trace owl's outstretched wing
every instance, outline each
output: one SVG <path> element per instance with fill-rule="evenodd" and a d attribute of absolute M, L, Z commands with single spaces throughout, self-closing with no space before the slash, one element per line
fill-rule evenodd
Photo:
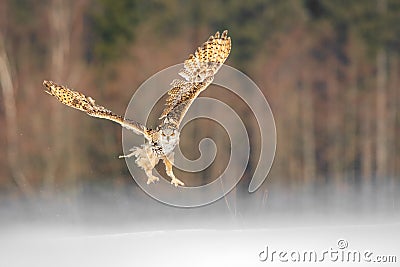
<path fill-rule="evenodd" d="M 86 96 L 79 92 L 71 90 L 65 86 L 59 85 L 51 81 L 44 81 L 43 84 L 46 88 L 45 92 L 55 97 L 62 103 L 68 106 L 82 111 L 86 113 L 91 116 L 99 118 L 107 119 L 115 122 L 128 129 L 133 131 L 137 134 L 143 134 L 147 140 L 151 140 L 150 133 L 148 129 L 143 125 L 137 122 L 130 120 L 124 118 L 101 106 L 96 104 L 94 99 Z"/>
<path fill-rule="evenodd" d="M 201 46 L 197 49 L 195 53 L 190 55 L 188 59 L 184 63 L 184 67 L 178 74 L 186 80 L 176 79 L 171 82 L 172 87 L 168 92 L 168 96 L 165 109 L 159 119 L 167 118 L 169 122 L 173 122 L 178 127 L 187 111 L 190 106 L 198 95 L 208 87 L 212 83 L 214 76 L 223 64 L 229 55 L 231 48 L 231 40 L 229 36 L 226 29 L 221 36 L 219 32 L 212 36 Z"/>

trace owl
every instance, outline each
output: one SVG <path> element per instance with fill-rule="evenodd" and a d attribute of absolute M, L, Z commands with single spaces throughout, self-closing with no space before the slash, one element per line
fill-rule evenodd
<path fill-rule="evenodd" d="M 95 103 L 94 99 L 83 94 L 51 81 L 44 80 L 45 92 L 57 98 L 61 103 L 84 112 L 90 116 L 110 120 L 115 122 L 137 134 L 145 136 L 146 142 L 139 147 L 133 147 L 128 155 L 119 156 L 125 158 L 136 157 L 135 162 L 139 167 L 143 169 L 147 177 L 147 184 L 154 183 L 160 179 L 153 175 L 153 169 L 161 159 L 165 165 L 166 173 L 171 179 L 171 184 L 177 186 L 184 186 L 184 183 L 175 177 L 172 169 L 174 160 L 174 149 L 179 142 L 180 133 L 179 128 L 181 122 L 188 109 L 199 94 L 203 91 L 213 82 L 214 76 L 225 62 L 231 51 L 231 39 L 228 35 L 227 29 L 221 35 L 218 31 L 214 35 L 209 37 L 209 39 L 184 61 L 184 67 L 177 73 L 184 79 L 176 79 L 172 81 L 164 109 L 160 117 L 160 123 L 155 129 L 151 129 L 140 123 L 123 117 L 114 113 L 106 108 Z"/>

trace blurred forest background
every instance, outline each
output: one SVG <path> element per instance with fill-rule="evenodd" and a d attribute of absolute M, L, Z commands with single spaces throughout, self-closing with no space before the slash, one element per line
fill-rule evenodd
<path fill-rule="evenodd" d="M 50 197 L 66 190 L 81 192 L 88 187 L 127 188 L 134 191 L 137 186 L 131 177 L 124 161 L 117 158 L 122 152 L 120 127 L 107 121 L 91 118 L 81 113 L 65 107 L 43 92 L 42 80 L 46 79 L 59 82 L 95 98 L 97 102 L 120 114 L 124 114 L 130 98 L 142 82 L 160 70 L 183 61 L 199 45 L 218 30 L 228 29 L 232 40 L 232 52 L 227 63 L 249 75 L 262 90 L 271 107 L 276 123 L 278 140 L 275 160 L 267 180 L 259 191 L 252 195 L 261 202 L 265 200 L 268 186 L 278 184 L 287 189 L 328 185 L 339 192 L 344 192 L 350 187 L 371 186 L 385 184 L 389 188 L 399 184 L 400 166 L 400 142 L 397 137 L 400 132 L 400 56 L 400 0 L 355 0 L 351 1 L 295 0 L 210 1 L 156 0 L 88 0 L 74 1 L 52 0 L 0 0 L 0 174 L 0 200 L 39 197 Z M 213 133 L 214 128 L 191 125 L 182 135 L 182 150 L 195 159 L 198 140 Z M 254 136 L 252 142 L 251 161 L 235 195 L 245 193 L 258 158 L 259 132 L 249 133 Z M 239 109 L 241 116 L 248 117 L 249 109 L 236 97 L 208 90 L 206 94 L 220 99 Z M 204 174 L 195 174 L 192 179 L 213 177 L 213 167 Z M 225 166 L 215 166 L 215 173 Z"/>

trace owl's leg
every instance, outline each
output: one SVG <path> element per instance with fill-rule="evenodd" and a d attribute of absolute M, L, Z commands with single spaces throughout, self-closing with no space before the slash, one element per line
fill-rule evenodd
<path fill-rule="evenodd" d="M 147 184 L 154 183 L 160 180 L 159 179 L 159 178 L 153 175 L 152 172 L 155 166 L 158 162 L 159 161 L 158 157 L 154 154 L 152 152 L 149 146 L 145 146 L 145 147 L 140 155 L 137 159 L 136 161 L 137 165 L 143 169 L 148 177 Z"/>
<path fill-rule="evenodd" d="M 160 180 L 159 179 L 159 178 L 153 175 L 152 172 L 153 168 L 149 169 L 151 168 L 146 169 L 144 170 L 148 178 L 147 183 L 147 184 L 154 183 Z"/>
<path fill-rule="evenodd" d="M 171 184 L 175 185 L 176 186 L 181 185 L 179 186 L 184 186 L 184 183 L 175 177 L 175 176 L 172 170 L 173 163 L 174 157 L 173 159 L 173 154 L 171 154 L 167 157 L 165 156 L 163 157 L 163 161 L 164 163 L 166 168 L 166 172 L 169 177 L 171 177 Z"/>
<path fill-rule="evenodd" d="M 153 183 L 159 181 L 159 178 L 153 175 L 152 171 L 159 160 L 158 160 L 157 156 L 153 154 L 149 145 L 150 144 L 146 144 L 139 147 L 134 147 L 128 151 L 133 151 L 127 155 L 123 155 L 118 157 L 121 158 L 129 158 L 133 156 L 137 157 L 135 161 L 138 166 L 144 170 L 147 177 L 148 177 L 147 184 Z"/>

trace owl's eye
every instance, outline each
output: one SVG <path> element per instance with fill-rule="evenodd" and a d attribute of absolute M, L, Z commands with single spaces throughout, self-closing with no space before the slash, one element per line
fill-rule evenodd
<path fill-rule="evenodd" d="M 165 133 L 162 133 L 162 136 L 166 136 Z"/>
<path fill-rule="evenodd" d="M 176 135 L 175 134 L 174 131 L 171 135 L 172 136 Z"/>

